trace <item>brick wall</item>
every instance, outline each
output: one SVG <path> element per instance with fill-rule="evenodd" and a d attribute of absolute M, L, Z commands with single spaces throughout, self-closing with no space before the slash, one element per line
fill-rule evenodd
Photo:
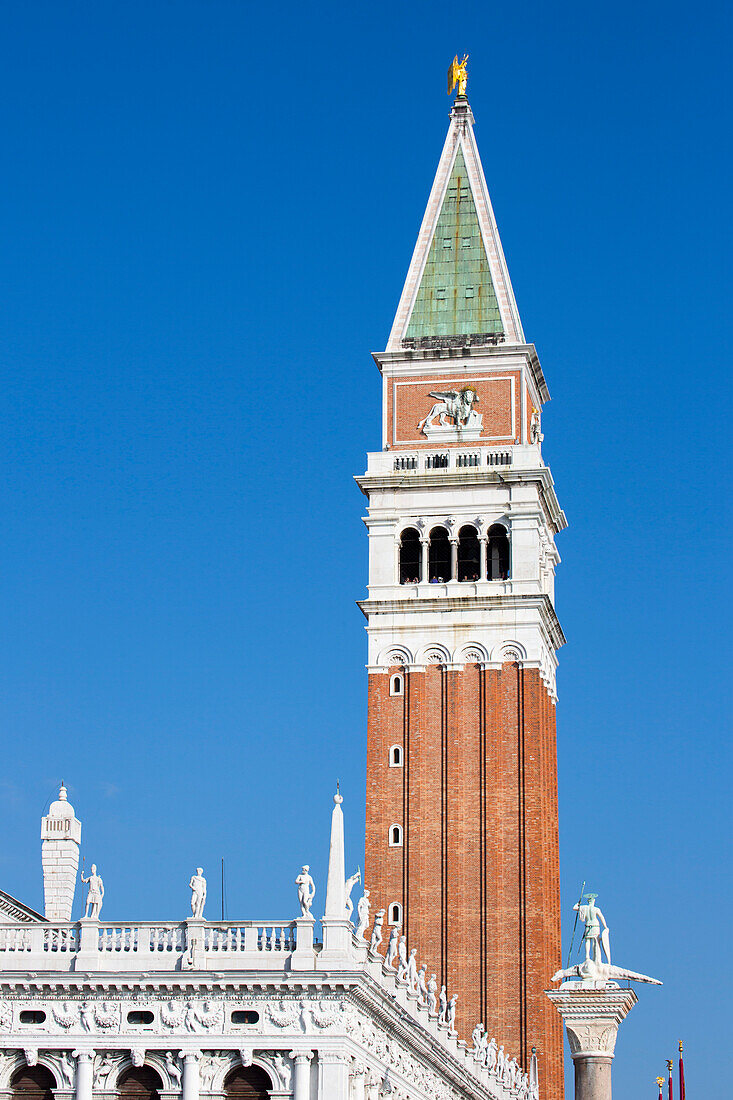
<path fill-rule="evenodd" d="M 402 904 L 408 947 L 418 947 L 418 961 L 459 997 L 457 1018 L 460 1037 L 469 1040 L 475 1022 L 484 1021 L 489 1032 L 528 1068 L 532 1045 L 538 1048 L 543 1099 L 558 1100 L 562 1097 L 562 1022 L 543 993 L 560 962 L 559 858 L 554 707 L 537 671 L 509 663 L 499 670 L 470 665 L 459 671 L 430 666 L 424 672 L 406 672 L 403 696 L 389 696 L 389 675 L 372 674 L 369 678 L 366 849 L 365 882 L 372 892 L 373 910 L 397 901 Z M 401 849 L 388 846 L 388 828 L 393 823 L 403 824 L 404 840 Z M 389 768 L 389 748 L 396 743 L 404 748 L 403 767 Z"/>

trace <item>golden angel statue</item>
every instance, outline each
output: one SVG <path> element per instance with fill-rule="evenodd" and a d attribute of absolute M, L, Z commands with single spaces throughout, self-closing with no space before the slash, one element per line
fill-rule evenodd
<path fill-rule="evenodd" d="M 448 70 L 448 93 L 450 96 L 457 83 L 459 96 L 465 96 L 467 83 L 467 68 L 468 54 L 466 54 L 459 63 L 457 55 L 454 58 Z"/>

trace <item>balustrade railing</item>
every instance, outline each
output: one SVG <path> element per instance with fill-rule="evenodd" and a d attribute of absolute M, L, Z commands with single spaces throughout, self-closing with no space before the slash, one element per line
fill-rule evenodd
<path fill-rule="evenodd" d="M 11 968 L 10 957 L 22 953 L 27 957 L 23 965 L 42 968 L 44 964 L 58 968 L 64 956 L 70 961 L 77 955 L 98 957 L 100 967 L 116 967 L 115 959 L 137 955 L 146 957 L 148 965 L 153 955 L 165 969 L 173 967 L 184 954 L 194 949 L 220 958 L 241 955 L 283 958 L 295 951 L 297 944 L 296 921 L 286 922 L 210 922 L 206 921 L 111 923 L 83 921 L 78 923 L 0 924 L 0 969 Z"/>
<path fill-rule="evenodd" d="M 413 472 L 458 469 L 479 469 L 483 466 L 507 466 L 512 464 L 512 450 L 478 450 L 467 452 L 450 449 L 443 452 L 422 452 L 418 454 L 395 454 L 393 458 L 393 471 L 398 472 Z"/>

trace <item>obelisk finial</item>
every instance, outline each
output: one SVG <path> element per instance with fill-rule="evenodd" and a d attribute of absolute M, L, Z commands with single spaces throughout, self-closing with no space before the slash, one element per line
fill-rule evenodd
<path fill-rule="evenodd" d="M 454 58 L 448 70 L 448 95 L 450 95 L 458 83 L 458 97 L 465 97 L 466 93 L 467 79 L 467 66 L 468 54 L 465 54 L 459 63 L 457 55 Z"/>

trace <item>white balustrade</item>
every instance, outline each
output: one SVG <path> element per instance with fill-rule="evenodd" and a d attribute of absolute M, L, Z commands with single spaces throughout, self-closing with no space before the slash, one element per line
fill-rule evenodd
<path fill-rule="evenodd" d="M 101 969 L 119 969 L 130 965 L 130 956 L 140 957 L 140 965 L 164 970 L 175 969 L 190 946 L 188 922 L 144 922 L 112 924 L 84 921 L 83 925 L 85 938 L 84 957 L 97 956 Z M 219 922 L 202 921 L 199 936 L 204 955 L 216 956 L 219 965 L 226 960 L 246 955 L 248 964 L 271 966 L 276 956 L 279 966 L 296 949 L 296 922 L 273 921 Z M 81 948 L 81 923 L 49 923 L 26 925 L 10 922 L 0 925 L 0 969 L 11 966 L 10 962 L 2 962 L 11 953 L 24 953 L 24 966 L 43 970 L 63 968 L 62 960 L 66 959 L 70 969 Z"/>

